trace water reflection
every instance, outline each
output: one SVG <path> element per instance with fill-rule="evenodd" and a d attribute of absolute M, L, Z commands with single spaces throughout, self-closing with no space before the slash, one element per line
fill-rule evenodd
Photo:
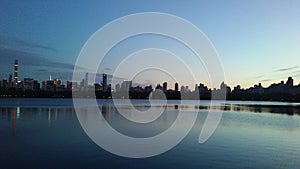
<path fill-rule="evenodd" d="M 155 123 L 141 125 L 127 122 L 127 119 L 120 115 L 110 100 L 102 100 L 98 107 L 106 121 L 118 131 L 132 137 L 149 137 L 165 131 L 176 119 L 178 111 L 192 111 L 199 110 L 197 123 L 186 138 L 172 150 L 156 157 L 145 159 L 131 159 L 118 157 L 107 152 L 97 146 L 86 134 L 79 123 L 71 102 L 66 103 L 55 100 L 46 100 L 40 105 L 41 100 L 35 100 L 29 105 L 26 101 L 17 105 L 4 105 L 1 101 L 0 114 L 0 154 L 1 168 L 46 168 L 94 168 L 123 168 L 128 165 L 132 168 L 180 168 L 224 168 L 224 166 L 228 168 L 273 168 L 300 168 L 299 158 L 300 154 L 300 130 L 299 126 L 300 122 L 299 107 L 287 105 L 257 105 L 257 101 L 250 105 L 225 103 L 222 107 L 215 106 L 211 109 L 225 109 L 220 125 L 208 142 L 200 145 L 197 140 L 208 112 L 202 109 L 207 109 L 210 103 L 198 105 L 193 103 L 182 105 L 174 101 L 165 106 L 158 106 L 152 108 L 165 110 L 161 117 L 157 119 Z M 80 114 L 87 119 L 92 116 L 94 112 L 87 111 Z M 142 110 L 147 103 L 138 102 L 135 108 Z M 242 113 L 238 112 L 268 112 L 268 114 Z M 290 116 L 270 113 L 278 113 L 295 114 Z M 130 113 L 129 107 L 124 104 L 123 108 Z M 180 125 L 186 125 L 185 121 Z"/>
<path fill-rule="evenodd" d="M 61 110 L 61 108 L 54 108 L 48 107 L 50 108 L 46 108 L 48 109 L 47 114 L 48 118 L 48 122 L 51 123 L 52 120 L 58 120 L 59 115 Z M 73 112 L 73 109 L 72 110 Z"/>
<path fill-rule="evenodd" d="M 213 107 L 205 106 L 198 106 L 194 108 L 205 109 L 212 109 L 228 111 L 241 112 L 246 112 L 265 113 L 274 113 L 292 115 L 296 114 L 300 115 L 300 106 L 284 105 L 285 106 L 279 105 L 252 105 L 234 104 L 226 104 L 222 106 L 211 106 Z"/>
<path fill-rule="evenodd" d="M 102 104 L 101 106 L 100 104 L 101 110 L 102 115 L 103 113 L 104 118 L 108 120 L 109 119 L 110 119 L 112 112 L 113 109 L 111 104 Z"/>
<path fill-rule="evenodd" d="M 19 120 L 23 121 L 25 119 L 30 119 L 47 120 L 50 125 L 51 121 L 56 121 L 60 119 L 58 118 L 67 118 L 71 119 L 72 118 L 76 118 L 76 113 L 75 113 L 73 108 L 56 108 L 52 107 L 46 108 L 41 108 L 21 107 L 15 107 L 3 108 L 4 107 L 0 108 L 0 113 L 1 121 L 7 119 L 11 124 L 12 135 L 14 136 L 17 134 L 17 130 L 18 126 L 17 124 Z"/>
<path fill-rule="evenodd" d="M 164 109 L 165 111 L 155 122 L 144 125 L 135 124 L 130 124 L 130 128 L 125 130 L 124 126 L 129 124 L 130 122 L 119 113 L 114 105 L 110 103 L 104 103 L 99 105 L 99 108 L 102 113 L 103 117 L 117 130 L 126 133 L 131 130 L 135 130 L 135 128 L 142 128 L 148 130 L 153 130 L 153 126 L 159 126 L 160 130 L 152 131 L 150 135 L 157 133 L 169 127 L 175 120 L 177 116 L 179 110 L 205 110 L 212 109 L 239 112 L 271 113 L 277 113 L 291 115 L 300 115 L 300 106 L 290 105 L 257 105 L 253 104 L 249 105 L 237 104 L 226 103 L 221 106 L 193 105 L 186 105 L 170 104 L 163 106 L 158 106 L 154 108 L 160 109 Z M 46 120 L 50 126 L 54 122 L 60 119 L 77 119 L 76 114 L 73 107 L 25 107 L 15 106 L 13 107 L 0 107 L 0 118 L 1 122 L 6 119 L 11 125 L 11 132 L 14 137 L 16 135 L 18 130 L 23 125 L 18 125 L 18 122 L 23 120 L 30 119 Z M 141 104 L 134 107 L 143 110 L 143 107 L 149 108 L 145 105 Z M 121 108 L 124 108 L 130 114 L 131 110 L 125 106 Z M 87 116 L 89 112 L 87 112 L 83 115 Z"/>
<path fill-rule="evenodd" d="M 21 118 L 20 117 L 20 107 L 17 107 L 16 114 L 17 112 L 17 119 Z"/>
<path fill-rule="evenodd" d="M 11 109 L 12 113 L 11 112 L 12 116 L 12 132 L 14 136 L 16 133 L 17 118 L 16 112 L 17 114 L 16 108 L 15 107 Z"/>
<path fill-rule="evenodd" d="M 83 125 L 92 124 L 92 121 L 98 116 L 98 107 L 102 115 L 108 124 L 117 131 L 126 135 L 134 137 L 150 137 L 156 135 L 169 128 L 173 124 L 177 117 L 179 112 L 177 105 L 160 106 L 154 107 L 154 110 L 161 111 L 163 112 L 157 119 L 151 122 L 147 123 L 139 123 L 130 121 L 127 117 L 133 116 L 132 111 L 134 109 L 144 110 L 143 105 L 137 105 L 133 107 L 126 105 L 115 105 L 108 103 L 103 103 L 97 107 L 93 108 L 91 107 L 84 107 L 80 108 L 81 110 L 80 114 L 80 118 Z M 117 111 L 121 109 L 123 114 Z M 149 109 L 146 105 L 144 109 Z M 127 116 L 123 117 L 124 113 Z"/>

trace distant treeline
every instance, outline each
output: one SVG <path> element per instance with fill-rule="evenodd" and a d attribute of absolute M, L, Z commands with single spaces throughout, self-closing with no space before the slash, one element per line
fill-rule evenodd
<path fill-rule="evenodd" d="M 176 100 L 180 100 L 181 98 L 193 100 L 197 99 L 204 100 L 211 100 L 211 92 L 199 93 L 194 92 L 184 93 L 179 92 L 181 91 L 164 92 L 160 92 L 152 91 L 154 92 L 149 92 L 129 91 L 129 94 L 123 93 L 111 93 L 110 91 L 106 92 L 98 91 L 93 92 L 79 91 L 72 92 L 71 90 L 61 91 L 54 91 L 34 90 L 36 91 L 30 90 L 25 90 L 13 88 L 9 88 L 5 89 L 0 89 L 0 97 L 3 98 L 72 98 L 73 94 L 75 94 L 74 96 L 82 98 L 88 98 L 109 99 L 113 98 L 124 99 L 149 99 L 149 97 L 153 99 L 161 99 Z M 271 93 L 255 94 L 247 92 L 240 92 L 236 93 L 228 93 L 226 100 L 239 100 L 244 101 L 242 100 L 257 101 L 279 101 L 296 102 L 300 102 L 300 94 L 275 93 Z"/>

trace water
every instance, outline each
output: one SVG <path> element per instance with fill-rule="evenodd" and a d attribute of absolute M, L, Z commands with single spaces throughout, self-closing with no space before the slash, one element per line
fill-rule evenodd
<path fill-rule="evenodd" d="M 93 142 L 83 131 L 75 113 L 71 99 L 0 99 L 0 168 L 300 168 L 300 111 L 299 104 L 295 103 L 257 102 L 233 102 L 229 101 L 224 104 L 225 108 L 221 122 L 214 134 L 205 144 L 198 144 L 198 138 L 207 114 L 206 108 L 211 103 L 207 101 L 201 101 L 200 105 L 196 105 L 192 100 L 185 105 L 177 107 L 179 101 L 169 101 L 167 107 L 156 107 L 157 110 L 165 108 L 165 112 L 156 121 L 145 125 L 131 124 L 120 115 L 112 104 L 111 100 L 97 100 L 106 120 L 119 132 L 136 137 L 147 137 L 155 135 L 170 127 L 175 120 L 179 110 L 183 109 L 187 111 L 199 111 L 196 123 L 185 139 L 171 150 L 157 156 L 141 159 L 134 159 L 117 156 L 105 151 Z M 147 109 L 148 101 L 137 100 L 132 102 L 139 109 Z"/>

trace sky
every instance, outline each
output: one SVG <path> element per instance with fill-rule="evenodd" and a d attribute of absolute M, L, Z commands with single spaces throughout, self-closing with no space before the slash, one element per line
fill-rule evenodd
<path fill-rule="evenodd" d="M 108 23 L 118 18 L 131 14 L 143 12 L 158 12 L 167 13 L 181 17 L 198 27 L 209 39 L 217 51 L 224 70 L 225 82 L 232 87 L 238 84 L 245 88 L 261 82 L 264 87 L 276 82 L 286 81 L 289 76 L 294 77 L 296 85 L 300 83 L 300 1 L 296 0 L 247 0 L 243 1 L 235 0 L 222 1 L 212 0 L 203 1 L 195 0 L 188 1 L 170 0 L 135 0 L 128 0 L 118 1 L 114 0 L 100 1 L 40 1 L 36 0 L 28 2 L 23 1 L 1 0 L 0 5 L 0 79 L 8 78 L 9 74 L 13 74 L 13 67 L 14 59 L 20 59 L 19 78 L 32 77 L 41 81 L 47 79 L 51 73 L 53 78 L 58 78 L 64 80 L 71 80 L 74 65 L 83 46 L 93 33 Z M 159 47 L 178 52 L 182 55 L 182 59 L 195 70 L 197 82 L 209 83 L 208 76 L 200 73 L 205 71 L 204 67 L 193 65 L 193 61 L 188 59 L 188 52 L 176 42 L 167 38 L 148 35 L 144 37 L 136 37 L 130 38 L 107 54 L 106 59 L 99 69 L 99 72 L 113 73 L 112 69 L 117 66 L 124 55 L 146 47 Z M 169 78 L 154 74 L 146 76 L 140 76 L 136 78 L 137 83 L 148 84 L 162 83 L 164 78 L 169 79 L 169 84 L 174 83 Z M 186 84 L 192 88 L 193 84 L 187 80 Z"/>

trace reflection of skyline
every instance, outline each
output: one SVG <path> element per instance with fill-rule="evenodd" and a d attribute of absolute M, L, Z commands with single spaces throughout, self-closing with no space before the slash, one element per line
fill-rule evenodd
<path fill-rule="evenodd" d="M 36 121 L 44 120 L 50 125 L 58 120 L 65 120 L 77 118 L 74 110 L 72 107 L 68 108 L 52 107 L 39 108 L 23 107 L 19 107 L 18 106 L 14 107 L 0 108 L 0 116 L 1 120 L 7 119 L 10 124 L 11 128 L 11 132 L 13 136 L 16 136 L 18 129 L 24 125 L 24 120 L 28 125 L 30 122 L 30 128 L 35 128 Z M 300 115 L 300 107 L 298 106 L 286 105 L 282 106 L 276 105 L 253 105 L 233 104 L 227 103 L 221 107 L 215 106 L 209 107 L 211 106 L 181 105 L 170 105 L 166 107 L 166 111 L 179 110 L 187 110 L 192 109 L 207 110 L 210 108 L 214 110 L 222 110 L 236 112 L 243 112 L 266 113 L 274 113 L 292 115 Z M 102 114 L 106 120 L 118 129 L 122 131 L 122 123 L 127 122 L 118 112 L 114 105 L 110 104 L 100 104 L 99 108 Z M 172 114 L 163 114 L 158 120 L 157 124 L 170 123 L 176 119 L 176 113 L 172 112 Z M 152 126 L 149 124 L 146 128 Z M 154 107 L 155 108 L 163 108 L 161 107 Z M 26 121 L 28 120 L 34 120 L 32 121 Z M 139 107 L 134 107 L 139 109 Z M 132 125 L 136 127 L 138 126 Z"/>
<path fill-rule="evenodd" d="M 34 119 L 40 118 L 48 121 L 49 125 L 52 121 L 56 121 L 60 119 L 58 118 L 66 118 L 68 119 L 76 117 L 76 113 L 75 113 L 73 108 L 56 108 L 52 107 L 46 108 L 37 108 L 17 107 L 10 107 L 6 108 L 0 108 L 1 115 L 1 119 L 7 119 L 11 124 L 11 131 L 14 137 L 17 133 L 18 125 L 20 119 L 31 119 L 36 120 Z"/>
<path fill-rule="evenodd" d="M 171 126 L 174 122 L 177 117 L 178 113 L 178 106 L 174 105 L 167 106 L 169 105 L 154 106 L 152 111 L 163 111 L 161 115 L 156 118 L 155 120 L 148 123 L 140 123 L 132 121 L 127 117 L 132 117 L 136 114 L 133 113 L 134 109 L 139 110 L 141 114 L 145 111 L 149 109 L 149 106 L 152 107 L 149 103 L 142 104 L 138 103 L 133 103 L 133 105 L 123 104 L 117 104 L 115 105 L 111 102 L 104 102 L 99 104 L 97 107 L 80 107 L 81 111 L 77 115 L 79 118 L 81 124 L 86 126 L 90 124 L 94 124 L 96 118 L 98 119 L 97 123 L 108 123 L 113 129 L 121 133 L 135 137 L 146 137 L 153 136 L 163 131 Z M 102 127 L 98 125 L 94 128 Z M 123 112 L 118 112 L 121 110 Z"/>
<path fill-rule="evenodd" d="M 17 125 L 16 127 L 17 121 L 17 117 L 16 112 L 17 114 L 16 109 L 16 107 L 12 108 L 12 132 L 14 136 L 16 133 L 16 129 Z"/>
<path fill-rule="evenodd" d="M 110 119 L 110 118 L 112 111 L 112 105 L 108 104 L 105 104 L 101 105 L 101 112 L 103 115 L 105 119 Z"/>
<path fill-rule="evenodd" d="M 51 123 L 51 119 L 54 118 L 54 120 L 57 120 L 58 118 L 58 109 L 57 108 L 53 108 L 49 107 L 48 110 L 47 115 L 48 113 L 48 122 Z"/>
<path fill-rule="evenodd" d="M 204 109 L 206 109 L 205 110 L 210 108 L 216 110 L 220 110 L 236 112 L 245 112 L 264 113 L 275 113 L 279 114 L 296 115 L 294 114 L 300 115 L 300 107 L 298 106 L 291 106 L 287 105 L 283 106 L 273 105 L 254 105 L 232 104 L 228 103 L 230 104 L 226 104 L 223 106 L 211 106 L 213 107 L 207 106 L 199 106 L 194 108 Z"/>

